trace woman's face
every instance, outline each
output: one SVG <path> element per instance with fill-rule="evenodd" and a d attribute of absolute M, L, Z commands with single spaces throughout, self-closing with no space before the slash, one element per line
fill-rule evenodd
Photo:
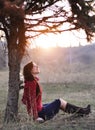
<path fill-rule="evenodd" d="M 32 74 L 39 74 L 40 72 L 40 70 L 37 64 L 35 63 L 33 63 L 33 67 L 31 71 Z"/>

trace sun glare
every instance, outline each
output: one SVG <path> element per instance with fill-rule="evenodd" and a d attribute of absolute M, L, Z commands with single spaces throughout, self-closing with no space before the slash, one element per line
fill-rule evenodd
<path fill-rule="evenodd" d="M 40 47 L 45 49 L 49 49 L 53 47 L 70 47 L 71 45 L 71 47 L 75 46 L 79 46 L 81 43 L 81 45 L 85 45 L 89 44 L 85 38 L 85 34 L 82 32 L 83 33 L 73 32 L 75 33 L 69 32 L 64 32 L 66 33 L 58 34 L 54 34 L 42 35 L 35 39 L 35 41 L 36 47 Z M 32 44 L 31 47 L 32 49 Z"/>
<path fill-rule="evenodd" d="M 53 36 L 52 35 L 46 36 L 48 35 L 44 35 L 40 36 L 38 39 L 37 37 L 35 44 L 36 42 L 36 46 L 46 49 L 48 49 L 52 47 L 56 47 L 56 43 Z"/>

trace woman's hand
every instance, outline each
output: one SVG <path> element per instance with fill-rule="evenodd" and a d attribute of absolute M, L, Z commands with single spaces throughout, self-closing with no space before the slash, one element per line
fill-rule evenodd
<path fill-rule="evenodd" d="M 35 120 L 39 123 L 43 123 L 45 120 L 43 118 L 39 117 Z"/>

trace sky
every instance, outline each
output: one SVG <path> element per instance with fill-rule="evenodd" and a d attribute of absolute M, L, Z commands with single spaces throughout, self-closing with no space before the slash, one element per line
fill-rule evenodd
<path fill-rule="evenodd" d="M 47 48 L 59 46 L 60 47 L 70 47 L 70 46 L 72 47 L 82 45 L 82 46 L 91 44 L 91 42 L 87 42 L 86 37 L 84 31 L 81 30 L 80 32 L 75 31 L 60 33 L 62 34 L 52 34 L 42 35 L 40 36 L 34 40 L 34 44 L 31 45 L 31 49 L 33 46 L 33 45 L 38 47 Z"/>
<path fill-rule="evenodd" d="M 92 42 L 87 43 L 89 42 L 87 42 L 85 32 L 82 30 L 78 31 L 80 32 L 76 31 L 72 30 L 74 31 L 70 31 L 58 34 L 50 34 L 44 35 L 44 34 L 40 36 L 33 41 L 34 44 L 31 44 L 31 48 L 36 46 L 38 47 L 47 48 L 59 46 L 60 47 L 68 47 L 73 46 L 71 47 L 76 46 L 83 45 L 81 46 L 87 45 L 94 42 L 95 41 L 95 37 L 92 41 Z M 48 15 L 53 13 L 50 9 L 49 10 L 43 13 L 43 15 Z M 68 2 L 65 2 L 65 9 L 66 7 L 66 10 L 70 10 L 69 5 L 68 7 Z M 62 5 L 64 2 L 63 3 L 59 2 L 57 4 L 61 5 L 59 6 L 64 6 L 64 5 Z M 65 27 L 69 26 L 67 25 L 69 24 L 65 25 Z"/>
<path fill-rule="evenodd" d="M 89 43 L 87 42 L 86 37 L 86 36 L 83 30 L 80 30 L 80 32 L 75 31 L 71 31 L 70 33 L 70 31 L 62 33 L 58 34 L 60 33 L 54 34 L 50 34 L 44 35 L 44 34 L 38 37 L 30 43 L 32 43 L 30 46 L 31 48 L 36 47 L 48 48 L 53 47 L 59 46 L 60 47 L 68 47 L 73 46 L 71 47 L 76 46 L 82 45 L 82 46 L 90 44 L 91 42 Z M 49 15 L 53 13 L 52 10 L 48 9 L 47 11 L 42 14 L 44 15 Z M 65 2 L 65 8 L 69 10 L 70 9 L 67 2 L 66 4 Z M 63 6 L 61 2 L 58 2 L 57 5 L 59 5 L 63 7 L 64 5 Z M 95 42 L 95 37 L 94 40 L 93 39 L 92 43 Z M 67 25 L 64 26 L 67 27 Z"/>

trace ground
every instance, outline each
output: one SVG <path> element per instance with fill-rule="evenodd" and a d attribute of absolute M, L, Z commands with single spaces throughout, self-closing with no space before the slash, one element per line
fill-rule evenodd
<path fill-rule="evenodd" d="M 27 114 L 25 106 L 21 103 L 21 99 L 23 91 L 22 89 L 20 92 L 19 106 L 19 110 L 18 119 L 20 120 L 15 123 L 3 124 L 4 112 L 6 105 L 7 92 L 7 88 L 8 72 L 6 71 L 1 71 L 0 74 L 0 130 L 95 130 L 95 85 L 93 84 L 80 83 L 74 82 L 68 83 L 41 83 L 43 90 L 43 103 L 51 102 L 52 101 L 57 98 L 63 98 L 69 102 L 79 106 L 86 107 L 89 103 L 91 106 L 91 111 L 90 115 L 82 117 L 78 117 L 75 115 L 71 115 L 67 114 L 62 111 L 59 112 L 54 118 L 50 120 L 40 124 L 36 122 L 34 124 L 33 120 L 30 120 L 28 115 Z"/>

